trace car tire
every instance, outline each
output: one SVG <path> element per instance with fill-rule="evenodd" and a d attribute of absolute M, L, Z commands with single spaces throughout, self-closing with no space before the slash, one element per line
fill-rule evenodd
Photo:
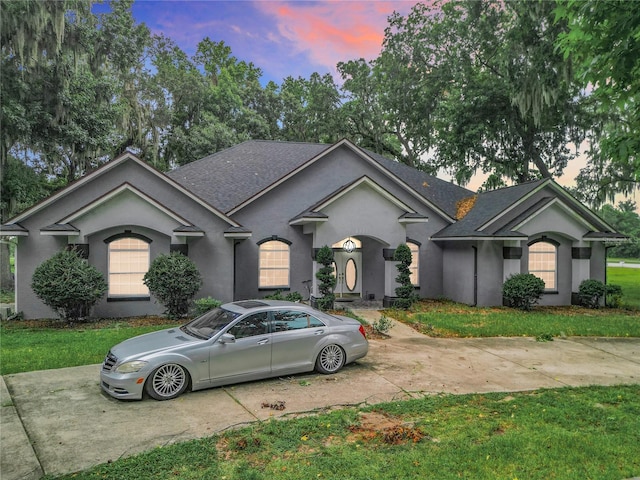
<path fill-rule="evenodd" d="M 166 364 L 155 369 L 147 379 L 145 386 L 145 390 L 149 396 L 157 400 L 167 400 L 175 398 L 182 394 L 187 389 L 189 382 L 189 375 L 185 368 L 177 364 Z"/>
<path fill-rule="evenodd" d="M 322 348 L 316 360 L 316 370 L 323 374 L 332 374 L 337 372 L 345 365 L 346 355 L 343 349 L 339 345 L 331 344 Z"/>

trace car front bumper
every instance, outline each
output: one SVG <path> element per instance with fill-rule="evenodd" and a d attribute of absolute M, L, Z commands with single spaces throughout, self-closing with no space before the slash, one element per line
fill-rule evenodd
<path fill-rule="evenodd" d="M 125 400 L 141 400 L 143 397 L 144 384 L 147 378 L 139 372 L 128 374 L 119 374 L 102 370 L 100 376 L 100 382 L 102 390 L 106 393 L 115 398 Z"/>

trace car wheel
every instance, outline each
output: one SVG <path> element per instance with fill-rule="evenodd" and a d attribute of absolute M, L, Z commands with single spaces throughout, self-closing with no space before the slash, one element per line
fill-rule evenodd
<path fill-rule="evenodd" d="M 340 370 L 343 366 L 345 362 L 345 354 L 343 350 L 340 346 L 333 344 L 323 347 L 318 356 L 316 362 L 316 368 L 320 373 L 327 374 L 331 374 Z"/>
<path fill-rule="evenodd" d="M 189 381 L 188 373 L 182 366 L 175 364 L 167 364 L 161 366 L 154 370 L 147 380 L 145 386 L 146 392 L 153 398 L 157 400 L 168 400 L 176 397 L 183 393 L 187 388 Z"/>

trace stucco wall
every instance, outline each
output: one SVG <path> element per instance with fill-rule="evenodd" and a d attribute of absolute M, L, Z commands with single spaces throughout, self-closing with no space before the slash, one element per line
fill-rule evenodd
<path fill-rule="evenodd" d="M 271 292 L 258 290 L 257 282 L 258 260 L 258 241 L 275 235 L 291 242 L 291 269 L 290 290 L 307 294 L 301 282 L 313 278 L 312 250 L 338 241 L 349 236 L 355 236 L 363 241 L 363 295 L 370 293 L 381 299 L 384 294 L 384 267 L 383 248 L 395 248 L 409 236 L 421 242 L 421 281 L 430 286 L 425 290 L 437 296 L 441 291 L 441 249 L 429 242 L 429 236 L 444 227 L 445 221 L 381 172 L 347 148 L 339 148 L 233 215 L 234 219 L 252 230 L 252 238 L 238 244 L 236 260 L 236 298 L 263 297 Z M 419 213 L 429 217 L 428 223 L 405 226 L 397 221 L 403 211 L 368 186 L 358 187 L 322 211 L 330 216 L 329 221 L 315 226 L 289 226 L 289 221 L 321 200 L 365 175 Z"/>
<path fill-rule="evenodd" d="M 21 224 L 29 230 L 29 237 L 20 237 L 17 255 L 17 275 L 19 279 L 16 293 L 17 309 L 23 312 L 25 318 L 38 318 L 53 317 L 53 312 L 40 301 L 31 290 L 30 280 L 36 267 L 70 243 L 89 243 L 89 261 L 107 276 L 107 251 L 104 240 L 112 235 L 129 231 L 151 237 L 151 260 L 161 253 L 169 253 L 169 244 L 186 242 L 189 246 L 189 257 L 195 262 L 203 276 L 203 286 L 196 298 L 210 295 L 225 301 L 232 300 L 233 241 L 224 237 L 223 232 L 230 225 L 218 216 L 178 191 L 171 188 L 164 180 L 133 161 L 125 161 L 89 182 L 83 182 L 68 195 L 61 197 L 54 203 L 34 213 Z M 152 300 L 147 302 L 133 301 L 107 302 L 106 297 L 95 307 L 94 316 L 119 316 L 140 315 L 163 312 L 164 308 Z M 124 192 L 83 215 L 74 215 L 83 207 L 106 195 L 127 182 L 164 207 L 164 212 L 141 197 L 129 192 Z M 70 216 L 78 217 L 69 222 L 81 231 L 79 236 L 57 236 L 41 235 L 39 230 Z M 170 212 L 206 231 L 206 236 L 199 238 L 178 237 L 172 232 L 179 224 Z"/>

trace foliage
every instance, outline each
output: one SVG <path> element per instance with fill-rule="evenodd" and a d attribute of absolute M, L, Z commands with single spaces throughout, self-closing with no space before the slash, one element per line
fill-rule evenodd
<path fill-rule="evenodd" d="M 388 317 L 382 314 L 379 319 L 374 321 L 371 326 L 375 332 L 386 335 L 393 326 L 393 321 Z"/>
<path fill-rule="evenodd" d="M 608 204 L 604 205 L 598 212 L 599 216 L 606 222 L 616 231 L 629 237 L 628 241 L 617 245 L 607 251 L 607 257 L 634 258 L 640 258 L 640 216 L 636 211 L 636 203 L 632 201 L 619 202 L 617 208 Z"/>
<path fill-rule="evenodd" d="M 619 285 L 624 295 L 624 301 L 621 307 L 635 309 L 640 309 L 640 269 L 636 268 L 614 267 L 607 267 L 607 280 L 608 284 Z"/>
<path fill-rule="evenodd" d="M 316 277 L 319 282 L 318 288 L 321 295 L 321 297 L 316 299 L 316 303 L 319 309 L 325 311 L 333 309 L 335 298 L 334 290 L 337 281 L 333 271 L 333 251 L 329 246 L 325 245 L 319 249 L 316 256 L 316 260 L 320 267 L 316 273 Z"/>
<path fill-rule="evenodd" d="M 301 302 L 303 299 L 302 295 L 298 292 L 289 292 L 285 295 L 282 294 L 282 291 L 279 290 L 275 293 L 264 297 L 267 299 L 278 300 L 283 300 L 293 302 Z"/>
<path fill-rule="evenodd" d="M 545 288 L 544 281 L 538 277 L 532 274 L 513 274 L 503 284 L 503 297 L 511 308 L 517 308 L 525 311 L 530 310 L 543 295 Z"/>
<path fill-rule="evenodd" d="M 400 244 L 395 250 L 393 259 L 397 262 L 398 274 L 394 280 L 401 285 L 394 290 L 397 297 L 394 301 L 394 307 L 402 309 L 408 309 L 417 299 L 414 287 L 411 281 L 411 277 L 410 266 L 412 262 L 412 256 L 410 248 L 405 244 Z"/>
<path fill-rule="evenodd" d="M 614 308 L 619 308 L 622 304 L 623 292 L 621 286 L 616 284 L 607 284 L 605 287 L 605 302 L 607 307 Z"/>
<path fill-rule="evenodd" d="M 590 202 L 600 205 L 620 193 L 629 194 L 640 187 L 640 138 L 637 133 L 640 129 L 640 12 L 637 8 L 629 9 L 626 2 L 618 0 L 601 1 L 591 0 L 557 0 L 555 11 L 557 21 L 567 23 L 568 29 L 557 38 L 557 48 L 575 67 L 575 81 L 584 88 L 590 90 L 594 109 L 602 119 L 594 125 L 588 165 L 578 177 L 578 186 Z"/>
<path fill-rule="evenodd" d="M 394 103 L 424 117 L 409 139 L 410 145 L 421 143 L 435 151 L 427 157 L 422 168 L 432 172 L 442 168 L 464 185 L 477 173 L 489 174 L 484 186 L 489 189 L 504 185 L 508 181 L 518 183 L 541 177 L 560 176 L 569 160 L 578 154 L 567 149 L 567 143 L 580 144 L 584 134 L 581 122 L 586 122 L 587 113 L 582 108 L 580 91 L 571 81 L 563 56 L 555 51 L 555 38 L 565 27 L 562 22 L 554 23 L 551 2 L 506 2 L 470 0 L 435 4 L 417 4 L 408 16 L 393 15 L 386 33 L 382 57 L 403 58 L 410 81 L 383 92 Z"/>
<path fill-rule="evenodd" d="M 202 284 L 201 276 L 194 262 L 184 255 L 178 252 L 173 252 L 168 255 L 160 255 L 153 260 L 143 280 L 151 292 L 166 309 L 166 313 L 169 318 L 178 318 L 186 316 L 189 312 L 191 300 L 199 290 Z"/>
<path fill-rule="evenodd" d="M 62 318 L 70 323 L 89 317 L 91 307 L 99 301 L 107 290 L 107 284 L 102 273 L 72 250 L 65 250 L 58 253 L 38 266 L 34 272 L 31 286 L 34 292 L 45 304 L 49 306 Z"/>
<path fill-rule="evenodd" d="M 195 300 L 194 305 L 195 303 L 195 315 L 199 316 L 205 313 L 222 305 L 222 302 L 209 296 L 208 297 Z"/>
<path fill-rule="evenodd" d="M 587 279 L 580 283 L 578 292 L 581 304 L 589 308 L 599 308 L 601 299 L 605 296 L 606 291 L 606 287 L 601 281 L 593 279 Z"/>

